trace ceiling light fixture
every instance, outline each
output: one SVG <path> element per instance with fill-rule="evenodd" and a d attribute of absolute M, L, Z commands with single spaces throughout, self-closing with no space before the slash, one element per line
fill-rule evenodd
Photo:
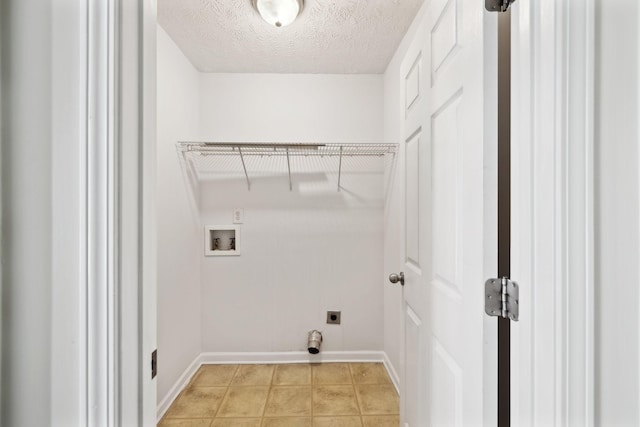
<path fill-rule="evenodd" d="M 301 11 L 303 7 L 303 0 L 252 0 L 254 6 L 258 11 L 264 20 L 277 27 L 281 27 L 289 25 L 294 21 Z"/>

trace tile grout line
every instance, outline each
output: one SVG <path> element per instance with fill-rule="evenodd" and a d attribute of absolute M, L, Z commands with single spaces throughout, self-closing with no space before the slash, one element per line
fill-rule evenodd
<path fill-rule="evenodd" d="M 353 391 L 356 399 L 356 403 L 358 407 L 359 417 L 361 425 L 362 427 L 364 424 L 362 417 L 362 409 L 359 400 L 357 392 L 355 386 L 355 382 L 353 376 L 352 367 L 353 363 L 349 363 L 348 366 L 349 373 L 351 380 Z"/>
<path fill-rule="evenodd" d="M 189 384 L 188 385 L 185 389 L 189 388 L 193 388 L 193 384 L 196 382 L 197 378 L 203 374 L 204 372 L 202 368 L 204 366 L 201 364 L 196 373 L 192 378 Z M 217 413 L 222 404 L 223 399 L 224 401 L 224 396 L 223 396 L 218 407 L 215 412 L 213 417 L 210 422 L 209 427 L 213 427 L 213 425 L 215 421 L 215 416 Z M 226 394 L 226 389 L 225 391 L 225 396 Z"/>
<path fill-rule="evenodd" d="M 226 398 L 229 393 L 231 384 L 233 381 L 239 370 L 240 366 L 238 365 L 237 364 L 234 373 L 231 377 L 226 387 L 225 393 L 221 400 L 219 405 L 215 412 L 214 418 L 212 421 L 212 426 L 217 416 L 221 409 Z"/>
<path fill-rule="evenodd" d="M 272 365 L 273 371 L 272 369 L 271 378 L 269 384 L 269 390 L 268 388 L 267 398 L 264 405 L 262 412 L 261 426 L 263 426 L 265 421 L 266 409 L 270 399 L 273 388 L 273 382 L 275 377 L 275 373 L 277 368 L 275 365 Z"/>
<path fill-rule="evenodd" d="M 313 426 L 314 416 L 314 405 L 315 401 L 314 384 L 314 368 L 313 364 L 309 363 L 310 375 L 311 395 L 311 423 Z"/>

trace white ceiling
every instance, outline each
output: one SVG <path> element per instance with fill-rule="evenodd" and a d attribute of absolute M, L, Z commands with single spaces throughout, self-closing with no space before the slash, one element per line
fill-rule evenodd
<path fill-rule="evenodd" d="M 297 20 L 287 27 L 277 28 L 265 22 L 253 7 L 251 0 L 158 0 L 158 19 L 160 24 L 177 44 L 197 69 L 203 72 L 222 73 L 322 73 L 349 74 L 382 74 L 424 0 L 305 0 L 305 6 Z"/>

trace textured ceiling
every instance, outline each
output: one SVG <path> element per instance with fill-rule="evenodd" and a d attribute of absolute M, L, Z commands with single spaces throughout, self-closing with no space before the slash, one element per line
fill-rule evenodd
<path fill-rule="evenodd" d="M 203 72 L 256 73 L 305 73 L 374 74 L 383 73 L 392 56 L 424 0 L 306 0 L 299 18 L 287 27 L 277 28 L 265 22 L 253 7 L 251 0 L 158 0 L 158 19 L 160 24 L 177 44 L 197 69 Z"/>

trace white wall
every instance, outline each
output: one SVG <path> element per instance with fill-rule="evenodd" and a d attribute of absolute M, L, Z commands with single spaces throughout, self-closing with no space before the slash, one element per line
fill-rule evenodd
<path fill-rule="evenodd" d="M 258 179 L 250 193 L 242 180 L 203 185 L 201 201 L 203 224 L 230 224 L 234 207 L 244 207 L 244 222 L 241 226 L 241 255 L 236 257 L 207 257 L 202 264 L 202 287 L 203 349 L 207 352 L 257 352 L 306 350 L 307 332 L 313 329 L 321 330 L 324 336 L 323 351 L 382 350 L 383 341 L 382 248 L 382 174 L 365 177 L 368 186 L 377 188 L 377 196 L 363 203 L 358 193 L 307 192 L 297 189 L 290 193 L 285 179 L 260 184 Z M 342 310 L 342 325 L 326 325 L 326 310 Z M 266 192 L 270 197 L 265 197 L 257 192 Z"/>
<path fill-rule="evenodd" d="M 216 141 L 261 142 L 381 142 L 383 135 L 382 104 L 382 77 L 378 75 L 243 74 L 202 74 L 201 112 L 202 116 L 202 136 Z"/>
<path fill-rule="evenodd" d="M 627 0 L 609 1 L 597 0 L 596 5 L 596 20 L 595 129 L 594 138 L 595 150 L 596 200 L 595 227 L 596 262 L 595 267 L 596 341 L 595 368 L 595 423 L 599 426 L 628 426 L 640 424 L 639 309 L 639 232 L 638 221 L 640 217 L 639 200 L 639 130 L 639 39 L 638 24 L 640 20 L 637 1 Z"/>
<path fill-rule="evenodd" d="M 248 160 L 249 175 L 253 177 L 251 192 L 247 189 L 240 164 L 234 176 L 201 183 L 200 206 L 202 224 L 231 224 L 233 207 L 244 208 L 245 217 L 241 232 L 241 257 L 207 257 L 202 264 L 202 287 L 203 351 L 208 352 L 248 352 L 305 350 L 308 330 L 318 329 L 324 332 L 323 351 L 383 350 L 383 295 L 382 291 L 383 231 L 383 160 L 367 161 L 344 159 L 343 191 L 337 192 L 336 159 L 292 159 L 293 189 L 290 193 L 284 158 L 279 158 L 281 174 L 270 173 L 278 167 L 271 161 Z M 382 76 L 203 74 L 201 92 L 202 135 L 206 140 L 254 142 L 380 142 L 382 138 Z M 342 310 L 342 325 L 326 325 L 326 310 Z"/>
<path fill-rule="evenodd" d="M 158 255 L 158 367 L 158 398 L 162 399 L 184 371 L 201 351 L 200 285 L 201 239 L 196 209 L 183 177 L 175 145 L 178 140 L 199 139 L 199 74 L 162 28 L 158 27 L 157 78 L 158 85 L 157 102 L 158 108 L 157 187 Z"/>

